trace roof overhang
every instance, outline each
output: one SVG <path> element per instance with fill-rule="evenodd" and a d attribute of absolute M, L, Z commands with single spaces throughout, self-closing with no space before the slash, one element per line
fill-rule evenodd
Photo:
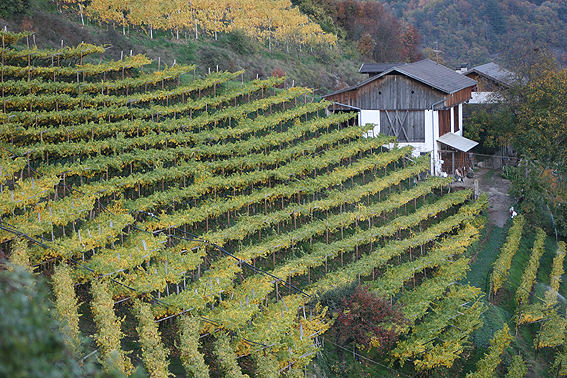
<path fill-rule="evenodd" d="M 466 88 L 471 88 L 478 84 L 476 81 L 467 77 L 466 82 L 463 82 L 453 85 L 451 89 L 445 88 L 424 77 L 426 75 L 419 75 L 411 71 L 411 67 L 415 67 L 417 65 L 429 64 L 426 62 L 431 62 L 431 64 L 436 64 L 426 59 L 421 61 L 392 67 L 377 75 L 371 77 L 364 81 L 352 86 L 339 90 L 330 93 L 322 96 L 324 99 L 342 93 L 356 90 L 376 80 L 378 80 L 390 74 L 400 74 L 430 87 L 446 95 L 452 95 Z M 451 74 L 463 77 L 461 74 L 457 74 L 451 70 L 450 70 L 445 67 L 448 75 Z"/>
<path fill-rule="evenodd" d="M 460 151 L 467 152 L 479 144 L 479 143 L 454 133 L 449 132 L 438 138 L 437 141 L 444 144 L 456 149 Z"/>
<path fill-rule="evenodd" d="M 510 88 L 511 84 L 488 74 L 484 72 L 477 70 L 473 68 L 469 70 L 464 73 L 465 76 L 469 77 L 470 74 L 475 73 L 498 84 L 504 87 L 505 88 Z"/>

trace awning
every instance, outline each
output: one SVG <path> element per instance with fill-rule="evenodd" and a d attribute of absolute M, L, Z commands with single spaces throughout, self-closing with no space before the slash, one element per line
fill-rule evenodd
<path fill-rule="evenodd" d="M 477 142 L 471 140 L 459 135 L 449 132 L 438 138 L 437 141 L 454 148 L 463 152 L 467 152 L 478 144 Z"/>

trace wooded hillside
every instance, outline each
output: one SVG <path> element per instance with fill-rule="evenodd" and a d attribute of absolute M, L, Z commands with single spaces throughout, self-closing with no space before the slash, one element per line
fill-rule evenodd
<path fill-rule="evenodd" d="M 554 51 L 563 64 L 567 63 L 567 3 L 559 1 L 491 0 L 459 0 L 455 1 L 445 0 L 385 0 L 396 15 L 417 28 L 423 39 L 423 46 L 441 50 L 441 55 L 448 64 L 468 63 L 473 65 L 483 63 L 492 58 L 512 54 L 516 48 L 527 44 L 536 48 L 546 48 Z"/>

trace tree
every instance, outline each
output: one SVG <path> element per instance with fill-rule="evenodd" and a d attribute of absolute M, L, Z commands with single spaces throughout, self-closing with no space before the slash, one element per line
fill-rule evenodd
<path fill-rule="evenodd" d="M 495 33 L 500 34 L 505 33 L 506 29 L 506 21 L 500 8 L 498 0 L 487 0 L 486 5 L 486 15 L 488 19 L 491 26 Z"/>
<path fill-rule="evenodd" d="M 366 56 L 367 56 L 372 53 L 375 47 L 376 43 L 372 37 L 369 33 L 364 33 L 358 41 L 357 44 L 358 49 L 361 55 Z"/>
<path fill-rule="evenodd" d="M 421 43 L 421 37 L 418 32 L 414 25 L 406 25 L 405 30 L 401 38 L 402 52 L 404 60 L 412 62 L 419 60 L 423 58 L 423 54 L 419 51 L 419 47 Z"/>
<path fill-rule="evenodd" d="M 557 236 L 567 237 L 567 187 L 565 179 L 567 175 L 567 99 L 567 70 L 559 70 L 552 54 L 544 49 L 533 48 L 530 44 L 519 48 L 514 54 L 506 56 L 516 70 L 516 80 L 509 88 L 499 93 L 500 103 L 491 108 L 480 109 L 472 113 L 466 132 L 468 136 L 481 141 L 485 147 L 495 148 L 499 146 L 506 146 L 513 150 L 519 159 L 519 164 L 514 167 L 505 167 L 505 174 L 512 182 L 511 193 L 520 202 L 521 210 L 527 214 L 533 223 L 549 229 Z"/>
<path fill-rule="evenodd" d="M 29 9 L 30 3 L 29 5 L 29 0 L 2 0 L 0 3 L 0 17 L 7 18 L 13 17 L 17 15 L 21 15 L 25 13 Z"/>
<path fill-rule="evenodd" d="M 344 343 L 354 342 L 359 345 L 369 349 L 374 347 L 384 351 L 389 350 L 399 337 L 398 328 L 406 323 L 406 321 L 401 312 L 397 307 L 391 304 L 389 300 L 379 297 L 368 291 L 368 287 L 363 287 L 359 286 L 355 290 L 353 295 L 349 299 L 343 298 L 343 309 L 339 312 L 337 323 L 339 340 Z"/>
<path fill-rule="evenodd" d="M 335 22 L 345 30 L 349 39 L 359 42 L 359 48 L 368 46 L 365 42 L 372 40 L 376 42 L 371 55 L 374 60 L 381 62 L 416 60 L 422 58 L 419 51 L 420 37 L 416 29 L 411 26 L 403 26 L 393 14 L 384 8 L 380 2 L 370 1 L 336 0 L 334 4 L 335 10 L 329 13 L 335 15 Z"/>
<path fill-rule="evenodd" d="M 0 376 L 11 377 L 44 377 L 67 376 L 82 376 L 86 375 L 65 344 L 63 336 L 59 331 L 58 322 L 50 316 L 52 309 L 47 299 L 48 295 L 44 283 L 34 278 L 31 273 L 22 267 L 16 266 L 12 271 L 8 270 L 0 271 L 0 340 Z"/>
<path fill-rule="evenodd" d="M 567 70 L 547 70 L 538 78 L 525 85 L 523 100 L 518 109 L 518 125 L 514 143 L 520 154 L 531 160 L 536 160 L 548 168 L 556 170 L 565 170 L 567 161 Z"/>
<path fill-rule="evenodd" d="M 567 237 L 567 216 L 565 207 L 567 203 L 567 187 L 565 179 L 567 175 L 567 101 L 567 70 L 554 70 L 554 64 L 549 60 L 547 52 L 537 52 L 541 59 L 523 68 L 519 66 L 522 71 L 520 80 L 505 94 L 502 112 L 508 117 L 504 127 L 496 127 L 492 134 L 502 142 L 506 141 L 514 149 L 521 159 L 519 166 L 506 168 L 506 173 L 512 181 L 511 193 L 521 201 L 522 210 L 529 213 L 534 221 L 545 227 L 549 219 L 556 236 Z"/>

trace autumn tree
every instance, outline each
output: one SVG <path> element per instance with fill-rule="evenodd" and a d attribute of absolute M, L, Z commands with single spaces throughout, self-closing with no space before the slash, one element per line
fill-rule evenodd
<path fill-rule="evenodd" d="M 353 294 L 349 299 L 344 298 L 342 304 L 342 309 L 339 313 L 337 320 L 337 327 L 339 340 L 344 343 L 354 342 L 358 345 L 367 348 L 378 348 L 382 351 L 389 350 L 399 337 L 398 328 L 406 323 L 401 311 L 395 306 L 391 304 L 389 300 L 379 297 L 368 291 L 368 288 L 359 286 L 355 290 Z"/>
<path fill-rule="evenodd" d="M 218 33 L 236 31 L 243 32 L 250 37 L 268 42 L 270 49 L 274 40 L 285 43 L 287 50 L 292 43 L 299 46 L 308 45 L 334 44 L 337 36 L 325 32 L 319 25 L 304 14 L 288 0 L 261 0 L 257 1 L 235 0 L 187 0 L 158 0 L 152 1 L 130 0 L 90 0 L 86 10 L 87 14 L 97 21 L 122 26 L 124 34 L 127 26 L 138 26 L 152 38 L 154 30 L 170 31 L 178 40 L 180 32 L 194 31 L 195 39 L 199 38 L 200 33 L 205 33 L 218 38 Z M 70 6 L 77 5 L 82 15 L 83 0 L 60 0 L 67 2 Z"/>
<path fill-rule="evenodd" d="M 419 47 L 421 44 L 421 37 L 415 26 L 411 25 L 406 25 L 404 32 L 401 38 L 402 50 L 402 54 L 410 61 L 416 61 L 422 59 L 423 55 L 419 49 Z"/>
<path fill-rule="evenodd" d="M 357 44 L 358 49 L 361 55 L 366 56 L 371 55 L 374 50 L 376 43 L 376 42 L 369 33 L 364 33 L 358 41 Z"/>
<path fill-rule="evenodd" d="M 335 0 L 334 5 L 335 9 L 329 12 L 336 16 L 336 22 L 347 31 L 348 38 L 354 41 L 363 41 L 358 44 L 366 47 L 371 38 L 375 43 L 371 55 L 373 59 L 380 62 L 397 61 L 414 61 L 422 58 L 419 49 L 420 37 L 415 28 L 403 25 L 390 11 L 386 10 L 381 3 L 372 1 L 340 0 Z"/>
<path fill-rule="evenodd" d="M 536 218 L 547 219 L 546 210 L 550 215 L 555 234 L 567 238 L 567 104 L 565 100 L 567 96 L 567 70 L 547 70 L 538 78 L 523 86 L 524 91 L 523 100 L 516 109 L 516 124 L 513 140 L 513 146 L 522 158 L 521 166 L 507 169 L 512 182 L 512 191 L 523 203 L 523 209 L 532 212 Z"/>

